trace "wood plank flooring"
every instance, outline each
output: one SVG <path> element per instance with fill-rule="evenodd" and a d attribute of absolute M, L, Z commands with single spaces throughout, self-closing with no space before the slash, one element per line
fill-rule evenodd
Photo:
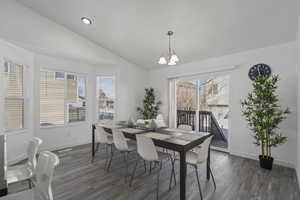
<path fill-rule="evenodd" d="M 60 158 L 60 164 L 56 169 L 53 184 L 54 200 L 153 200 L 157 197 L 155 196 L 156 180 L 156 169 L 149 176 L 149 171 L 144 174 L 144 167 L 142 161 L 137 171 L 137 176 L 134 180 L 132 187 L 129 187 L 124 180 L 125 164 L 121 155 L 116 153 L 112 165 L 111 171 L 107 172 L 103 169 L 105 162 L 105 152 L 100 150 L 96 155 L 94 162 L 91 163 L 91 145 L 82 145 L 84 146 L 73 147 L 71 151 L 64 151 L 57 153 Z M 271 171 L 260 169 L 257 161 L 242 158 L 215 151 L 212 151 L 212 170 L 215 176 L 217 188 L 214 193 L 212 181 L 208 182 L 205 178 L 205 165 L 199 167 L 200 180 L 204 199 L 215 200 L 300 200 L 300 191 L 297 182 L 295 170 L 288 168 L 277 166 Z M 171 170 L 171 165 L 169 161 L 165 161 L 163 165 L 160 178 L 160 193 L 159 198 L 162 200 L 175 200 L 179 199 L 179 184 L 169 192 L 168 189 Z M 200 198 L 193 168 L 188 168 L 187 181 L 187 200 L 198 200 Z M 9 186 L 9 193 L 11 193 L 22 190 L 28 187 L 27 182 L 14 184 Z M 137 155 L 133 153 L 129 157 L 131 164 L 129 168 L 131 173 Z M 179 181 L 179 162 L 176 166 L 177 181 Z"/>

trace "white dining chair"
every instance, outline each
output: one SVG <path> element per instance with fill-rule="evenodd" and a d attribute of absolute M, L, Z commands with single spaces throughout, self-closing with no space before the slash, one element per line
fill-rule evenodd
<path fill-rule="evenodd" d="M 109 135 L 109 134 L 105 132 L 104 128 L 100 126 L 97 126 L 96 129 L 96 136 L 95 134 L 97 144 L 96 149 L 97 152 L 99 150 L 100 145 L 105 147 L 106 155 L 105 169 L 106 169 L 109 156 L 108 155 L 108 149 L 110 148 L 112 152 L 113 144 L 113 139 L 112 135 Z"/>
<path fill-rule="evenodd" d="M 51 184 L 55 167 L 59 164 L 59 158 L 55 154 L 48 151 L 40 152 L 36 168 L 35 178 L 36 182 L 35 181 L 34 186 L 32 189 L 13 194 L 5 196 L 0 198 L 0 200 L 53 200 L 53 197 Z"/>
<path fill-rule="evenodd" d="M 157 115 L 156 119 L 154 121 L 155 125 L 157 129 L 160 128 L 164 128 L 168 127 L 164 120 L 163 116 L 164 115 L 161 114 Z"/>
<path fill-rule="evenodd" d="M 125 163 L 126 163 L 125 182 L 127 182 L 128 170 L 128 154 L 136 150 L 136 144 L 134 144 L 128 141 L 128 139 L 126 139 L 122 131 L 118 129 L 112 129 L 114 146 L 115 146 L 116 149 L 123 154 Z M 107 169 L 109 171 L 112 161 L 114 153 L 112 149 L 109 163 Z"/>
<path fill-rule="evenodd" d="M 186 124 L 182 124 L 178 126 L 178 130 L 179 129 L 186 131 L 192 131 L 192 129 L 193 131 L 192 126 Z"/>
<path fill-rule="evenodd" d="M 31 179 L 34 174 L 37 162 L 36 157 L 39 148 L 42 143 L 42 140 L 36 137 L 34 137 L 29 141 L 27 149 L 27 155 L 28 159 L 26 163 L 22 165 L 17 165 L 10 167 L 8 167 L 7 174 L 7 184 L 11 184 L 27 180 L 30 188 L 32 187 L 32 184 Z"/>
<path fill-rule="evenodd" d="M 140 127 L 141 128 L 146 128 L 146 120 L 140 119 L 139 118 L 136 122 L 136 126 Z"/>
<path fill-rule="evenodd" d="M 213 136 L 210 136 L 206 138 L 202 144 L 192 151 L 190 151 L 186 152 L 186 163 L 194 168 L 195 171 L 198 184 L 199 193 L 200 193 L 201 200 L 203 199 L 200 181 L 199 182 L 198 165 L 201 164 L 206 163 L 209 155 L 209 150 L 211 142 Z M 214 189 L 216 189 L 216 185 L 215 180 L 209 164 L 209 173 L 211 174 L 214 186 Z M 170 180 L 170 186 L 172 183 L 172 176 Z M 176 156 L 175 160 L 179 160 L 178 156 L 177 158 Z"/>
<path fill-rule="evenodd" d="M 136 135 L 137 145 L 137 151 L 139 156 L 145 161 L 147 161 L 151 163 L 153 162 L 159 165 L 159 168 L 157 174 L 157 182 L 156 195 L 156 199 L 158 199 L 159 195 L 159 183 L 160 171 L 162 168 L 162 161 L 165 160 L 169 159 L 172 161 L 170 162 L 174 162 L 170 154 L 168 153 L 157 151 L 157 150 L 153 142 L 152 138 L 147 137 L 142 135 Z M 140 159 L 137 159 L 131 178 L 129 186 L 130 185 L 131 186 L 133 181 L 136 169 Z M 171 176 L 174 176 L 175 182 L 176 180 L 175 175 L 174 168 L 173 168 L 171 172 Z M 173 163 L 172 164 L 174 167 Z"/>

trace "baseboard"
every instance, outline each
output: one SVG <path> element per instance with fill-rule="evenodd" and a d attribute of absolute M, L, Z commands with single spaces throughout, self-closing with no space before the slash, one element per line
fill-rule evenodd
<path fill-rule="evenodd" d="M 28 156 L 24 153 L 25 154 L 22 154 L 11 160 L 7 160 L 8 167 L 10 165 L 13 165 L 22 161 L 26 159 L 27 157 Z"/>
<path fill-rule="evenodd" d="M 53 151 L 62 149 L 67 148 L 69 148 L 82 145 L 89 144 L 89 141 L 88 143 L 86 142 L 79 142 L 77 143 L 67 144 L 59 146 L 48 148 L 41 148 L 39 151 L 39 152 L 44 151 Z"/>
<path fill-rule="evenodd" d="M 45 151 L 53 151 L 62 149 L 67 148 L 83 145 L 88 144 L 90 143 L 84 142 L 85 143 L 79 142 L 78 143 L 70 144 L 68 144 L 64 145 L 51 148 L 42 148 L 38 151 L 40 152 Z M 26 159 L 27 157 L 26 153 L 22 154 L 18 156 L 11 160 L 8 160 L 7 163 L 9 165 L 7 166 L 16 164 Z"/>
<path fill-rule="evenodd" d="M 218 147 L 212 146 L 209 148 L 216 151 L 224 152 L 225 153 L 229 153 L 229 150 L 226 148 L 227 149 Z"/>
<path fill-rule="evenodd" d="M 253 154 L 246 153 L 240 152 L 231 151 L 229 152 L 232 156 L 233 155 L 246 158 L 254 160 L 258 160 L 258 156 Z M 292 163 L 290 163 L 286 161 L 275 159 L 274 160 L 274 164 L 275 164 L 286 167 L 296 169 L 295 165 Z"/>

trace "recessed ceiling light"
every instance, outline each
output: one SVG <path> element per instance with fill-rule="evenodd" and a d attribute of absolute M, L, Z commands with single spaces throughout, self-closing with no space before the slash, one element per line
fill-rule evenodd
<path fill-rule="evenodd" d="M 92 20 L 86 17 L 82 17 L 81 19 L 82 23 L 89 25 L 91 25 L 92 24 Z"/>

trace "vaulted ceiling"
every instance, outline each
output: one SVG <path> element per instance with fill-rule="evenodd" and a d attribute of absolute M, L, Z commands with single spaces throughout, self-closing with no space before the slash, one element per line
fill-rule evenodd
<path fill-rule="evenodd" d="M 168 39 L 166 35 L 167 31 L 172 29 L 175 33 L 173 45 L 182 63 L 230 54 L 251 49 L 292 41 L 296 39 L 297 22 L 300 6 L 300 0 L 62 0 L 17 0 L 21 3 L 31 8 L 40 14 L 70 29 L 129 61 L 142 67 L 151 69 L 164 66 L 157 65 L 157 60 L 163 52 L 167 51 Z M 93 24 L 89 26 L 82 24 L 80 19 L 83 15 L 93 19 Z"/>

